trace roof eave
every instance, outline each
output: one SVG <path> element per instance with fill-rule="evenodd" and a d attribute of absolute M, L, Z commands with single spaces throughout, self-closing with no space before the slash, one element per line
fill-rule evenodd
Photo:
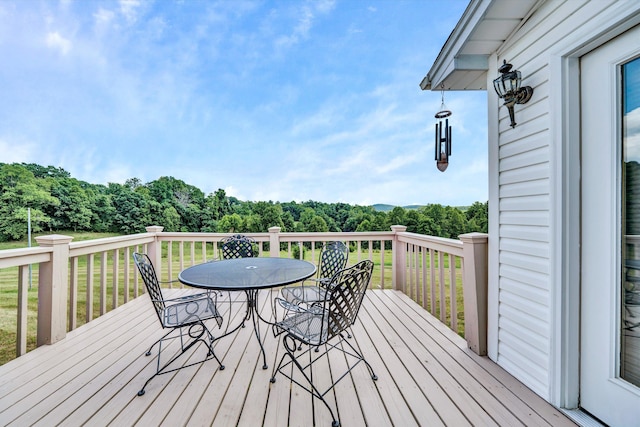
<path fill-rule="evenodd" d="M 486 76 L 489 67 L 489 58 L 522 23 L 532 12 L 541 0 L 521 0 L 517 8 L 506 8 L 508 0 L 471 0 L 461 18 L 445 43 L 430 70 L 420 83 L 421 90 L 486 90 L 487 81 Z M 487 28 L 491 28 L 491 38 L 486 38 Z"/>

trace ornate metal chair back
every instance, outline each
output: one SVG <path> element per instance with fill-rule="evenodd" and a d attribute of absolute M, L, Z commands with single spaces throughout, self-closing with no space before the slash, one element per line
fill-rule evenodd
<path fill-rule="evenodd" d="M 331 278 L 346 266 L 348 259 L 349 249 L 343 242 L 337 241 L 331 241 L 333 242 L 328 242 L 324 245 L 320 255 L 318 274 L 318 279 L 325 278 Z"/>
<path fill-rule="evenodd" d="M 374 265 L 372 261 L 368 260 L 364 260 L 356 264 L 352 267 L 345 269 L 340 272 L 332 279 L 328 289 L 328 302 L 327 309 L 328 316 L 326 341 L 329 340 L 354 324 L 365 294 L 370 282 Z"/>
<path fill-rule="evenodd" d="M 253 257 L 255 256 L 254 249 L 256 242 L 253 238 L 238 234 L 236 234 L 222 239 L 220 243 L 220 257 L 223 259 L 229 259 Z"/>
<path fill-rule="evenodd" d="M 162 314 L 165 309 L 165 304 L 159 281 L 154 268 L 149 258 L 146 254 L 134 253 L 133 254 L 134 261 L 144 282 L 161 324 L 163 324 L 162 318 Z"/>

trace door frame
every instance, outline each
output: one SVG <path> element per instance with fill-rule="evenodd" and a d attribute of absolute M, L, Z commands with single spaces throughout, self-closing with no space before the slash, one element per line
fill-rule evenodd
<path fill-rule="evenodd" d="M 581 151 L 580 58 L 587 53 L 603 45 L 640 23 L 640 5 L 636 5 L 635 11 L 615 9 L 605 15 L 593 19 L 578 32 L 577 37 L 561 46 L 550 58 L 550 82 L 554 82 L 549 95 L 552 133 L 552 193 L 552 234 L 554 238 L 552 246 L 552 281 L 560 285 L 553 288 L 552 309 L 552 329 L 550 372 L 550 402 L 560 408 L 579 409 L 580 393 L 580 304 L 581 269 L 580 254 L 581 234 Z M 595 28 L 606 28 L 595 37 L 588 33 Z"/>

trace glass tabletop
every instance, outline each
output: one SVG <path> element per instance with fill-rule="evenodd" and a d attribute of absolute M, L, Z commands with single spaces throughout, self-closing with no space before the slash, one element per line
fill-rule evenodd
<path fill-rule="evenodd" d="M 286 285 L 298 282 L 313 276 L 316 271 L 316 265 L 303 260 L 283 258 L 255 257 L 253 258 L 241 258 L 209 262 L 187 268 L 180 273 L 178 277 L 181 283 L 194 287 L 221 290 L 243 290 L 262 289 Z"/>

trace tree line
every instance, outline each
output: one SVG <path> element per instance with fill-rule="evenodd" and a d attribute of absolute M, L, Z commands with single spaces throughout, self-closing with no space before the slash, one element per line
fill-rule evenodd
<path fill-rule="evenodd" d="M 136 178 L 127 179 L 125 183 L 91 184 L 71 177 L 70 173 L 59 167 L 22 163 L 0 164 L 0 241 L 19 240 L 27 236 L 27 220 L 30 213 L 32 232 L 87 231 L 129 234 L 144 232 L 147 225 L 161 225 L 165 231 L 200 232 L 266 232 L 270 226 L 278 226 L 288 232 L 323 232 L 388 231 L 391 225 L 406 225 L 407 231 L 455 239 L 460 234 L 473 231 L 487 232 L 488 203 L 476 202 L 464 209 L 436 204 L 431 204 L 415 209 L 394 208 L 387 212 L 378 211 L 370 206 L 349 205 L 345 203 L 249 201 L 242 201 L 227 195 L 222 188 L 207 196 L 198 188 L 173 177 L 161 177 L 145 184 Z"/>

